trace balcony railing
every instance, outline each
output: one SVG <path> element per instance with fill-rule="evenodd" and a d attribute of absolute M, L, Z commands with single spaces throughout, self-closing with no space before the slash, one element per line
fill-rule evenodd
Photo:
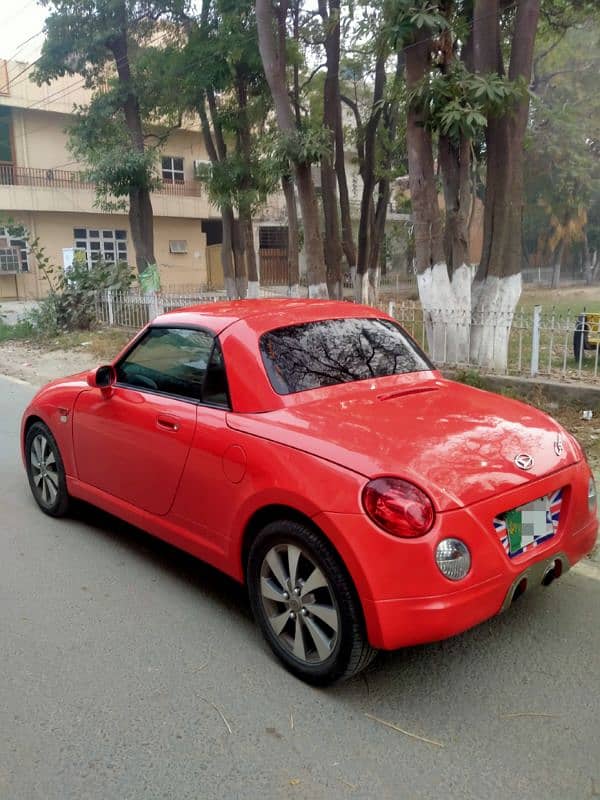
<path fill-rule="evenodd" d="M 57 169 L 29 168 L 6 164 L 0 164 L 0 185 L 27 186 L 45 188 L 72 189 L 78 190 L 83 189 L 92 190 L 96 187 L 93 182 L 87 179 L 84 173 Z M 188 182 L 182 181 L 173 183 L 164 182 L 154 192 L 161 194 L 180 196 L 201 196 L 201 185 L 196 182 Z"/>

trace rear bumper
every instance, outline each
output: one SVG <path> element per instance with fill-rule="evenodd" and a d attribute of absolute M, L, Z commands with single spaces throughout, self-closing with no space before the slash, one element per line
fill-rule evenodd
<path fill-rule="evenodd" d="M 413 540 L 399 539 L 382 532 L 362 514 L 321 513 L 314 519 L 337 549 L 352 577 L 362 603 L 369 641 L 375 648 L 392 649 L 444 639 L 462 632 L 494 616 L 510 603 L 515 590 L 523 578 L 527 578 L 527 592 L 540 585 L 544 570 L 560 557 L 563 572 L 593 551 L 598 532 L 598 519 L 589 513 L 587 496 L 590 472 L 585 462 L 580 462 L 524 487 L 483 501 L 474 506 L 438 514 L 433 528 L 427 535 Z M 498 513 L 552 492 L 560 487 L 566 487 L 560 526 L 557 534 L 534 549 L 509 559 L 493 529 L 493 520 Z M 458 537 L 466 544 L 472 555 L 471 570 L 464 580 L 455 583 L 442 576 L 435 563 L 435 549 L 439 541 L 450 536 Z"/>
<path fill-rule="evenodd" d="M 592 550 L 597 539 L 598 523 L 592 520 L 586 528 L 570 538 L 568 550 L 563 546 L 546 549 L 541 556 L 515 575 L 512 571 L 451 594 L 426 597 L 377 601 L 365 600 L 363 605 L 370 641 L 374 647 L 391 650 L 407 646 L 442 640 L 463 632 L 507 609 L 522 589 L 526 592 L 540 588 L 545 575 L 559 562 L 558 571 L 563 574 Z"/>

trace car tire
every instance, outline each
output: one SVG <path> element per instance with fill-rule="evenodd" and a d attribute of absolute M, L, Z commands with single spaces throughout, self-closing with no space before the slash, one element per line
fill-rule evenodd
<path fill-rule="evenodd" d="M 318 531 L 300 522 L 286 519 L 267 524 L 258 534 L 252 543 L 247 560 L 247 583 L 252 610 L 266 640 L 274 653 L 291 673 L 310 684 L 324 686 L 357 674 L 371 662 L 377 653 L 368 643 L 361 606 L 352 581 L 338 555 Z"/>
<path fill-rule="evenodd" d="M 27 431 L 25 442 L 25 450 L 27 474 L 33 496 L 41 510 L 48 515 L 54 517 L 61 517 L 67 513 L 69 506 L 69 496 L 67 491 L 65 470 L 58 446 L 52 434 L 46 425 L 41 422 L 35 422 Z"/>

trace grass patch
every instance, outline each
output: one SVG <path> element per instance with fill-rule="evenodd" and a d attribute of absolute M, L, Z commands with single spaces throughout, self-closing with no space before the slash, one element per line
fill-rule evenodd
<path fill-rule="evenodd" d="M 14 325 L 8 325 L 0 319 L 0 342 L 20 340 L 32 340 L 35 335 L 35 331 L 33 327 L 30 323 L 23 321 L 19 321 Z"/>
<path fill-rule="evenodd" d="M 30 322 L 22 320 L 12 326 L 0 321 L 0 344 L 4 342 L 18 341 L 47 350 L 76 350 L 86 348 L 88 352 L 100 361 L 105 362 L 111 361 L 127 343 L 132 337 L 131 332 L 120 329 L 102 329 L 83 331 L 65 332 L 50 337 L 37 329 Z"/>
<path fill-rule="evenodd" d="M 102 362 L 112 361 L 132 337 L 131 332 L 120 329 L 99 329 L 94 331 L 82 331 L 63 333 L 44 342 L 45 349 L 60 350 L 85 349 Z"/>

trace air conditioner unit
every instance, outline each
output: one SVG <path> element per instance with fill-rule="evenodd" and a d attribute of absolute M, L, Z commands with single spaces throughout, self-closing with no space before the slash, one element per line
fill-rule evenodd
<path fill-rule="evenodd" d="M 197 177 L 201 175 L 206 175 L 206 172 L 210 170 L 212 163 L 210 160 L 202 159 L 197 159 L 193 161 L 194 169 L 194 175 Z"/>
<path fill-rule="evenodd" d="M 184 254 L 188 252 L 187 240 L 169 240 L 169 249 L 170 253 L 175 254 Z"/>

